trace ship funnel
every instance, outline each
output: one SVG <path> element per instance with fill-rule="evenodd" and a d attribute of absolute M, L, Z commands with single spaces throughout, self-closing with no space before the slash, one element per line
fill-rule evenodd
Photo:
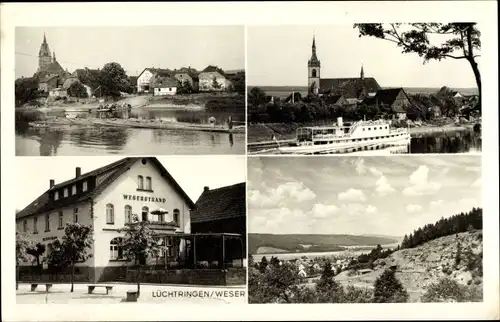
<path fill-rule="evenodd" d="M 342 117 L 338 117 L 337 120 L 337 125 L 340 127 L 344 126 L 343 125 L 343 121 Z"/>

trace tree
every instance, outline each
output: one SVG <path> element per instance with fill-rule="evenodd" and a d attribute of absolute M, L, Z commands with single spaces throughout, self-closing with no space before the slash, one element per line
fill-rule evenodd
<path fill-rule="evenodd" d="M 79 261 L 86 261 L 91 255 L 89 252 L 92 246 L 92 230 L 90 226 L 84 225 L 77 223 L 67 223 L 65 229 L 65 233 L 62 239 L 61 247 L 65 258 L 71 269 L 71 292 L 74 292 L 74 279 L 75 263 Z"/>
<path fill-rule="evenodd" d="M 193 89 L 190 82 L 188 81 L 179 81 L 178 84 L 177 94 L 189 94 L 193 92 Z"/>
<path fill-rule="evenodd" d="M 421 296 L 421 301 L 425 303 L 432 302 L 480 302 L 483 298 L 481 289 L 478 289 L 476 285 L 464 286 L 466 285 L 461 285 L 456 281 L 448 277 L 444 277 L 428 286 L 425 293 Z"/>
<path fill-rule="evenodd" d="M 152 257 L 157 258 L 164 249 L 160 244 L 156 237 L 156 233 L 148 227 L 149 221 L 139 221 L 138 216 L 134 213 L 132 223 L 129 224 L 124 228 L 118 231 L 125 232 L 125 236 L 122 240 L 121 246 L 123 251 L 123 255 L 128 261 L 133 261 L 137 267 L 137 295 L 140 296 L 140 270 L 145 263 L 148 257 Z"/>
<path fill-rule="evenodd" d="M 476 27 L 476 23 L 414 23 L 410 24 L 392 23 L 385 27 L 381 24 L 364 23 L 362 24 L 354 24 L 354 28 L 359 28 L 359 36 L 369 36 L 393 42 L 399 47 L 403 47 L 403 53 L 415 53 L 424 58 L 424 63 L 430 60 L 440 60 L 448 58 L 467 61 L 471 67 L 475 78 L 479 93 L 479 107 L 481 100 L 481 77 L 476 58 L 480 56 L 475 52 L 481 49 L 480 32 Z M 437 38 L 441 39 L 447 36 L 447 40 L 437 45 L 431 44 L 431 38 Z"/>
<path fill-rule="evenodd" d="M 72 83 L 68 89 L 68 93 L 71 97 L 86 98 L 88 97 L 87 89 L 79 81 L 75 81 L 77 82 Z"/>
<path fill-rule="evenodd" d="M 379 303 L 395 303 L 406 302 L 408 298 L 408 294 L 398 279 L 396 278 L 394 269 L 386 269 L 376 280 L 374 284 L 374 302 Z"/>
<path fill-rule="evenodd" d="M 38 84 L 36 78 L 20 78 L 15 81 L 15 105 L 20 106 L 28 102 L 36 99 L 40 97 L 40 94 L 38 90 Z"/>
<path fill-rule="evenodd" d="M 50 272 L 55 274 L 57 280 L 57 274 L 68 266 L 68 262 L 63 248 L 61 239 L 55 239 L 51 244 L 51 250 L 48 254 L 44 260 L 46 261 Z"/>
<path fill-rule="evenodd" d="M 129 85 L 129 81 L 127 76 L 124 70 L 121 65 L 115 62 L 111 62 L 104 65 L 102 69 L 99 73 L 99 79 L 100 89 L 104 96 L 110 96 L 114 98 L 121 96 L 121 92 L 126 92 Z"/>
<path fill-rule="evenodd" d="M 38 270 L 40 267 L 40 256 L 42 256 L 45 252 L 46 248 L 44 244 L 40 243 L 38 243 L 34 246 L 28 247 L 26 250 L 27 254 L 31 255 L 35 259 L 37 267 Z"/>
<path fill-rule="evenodd" d="M 259 271 L 262 273 L 264 273 L 268 265 L 267 257 L 263 256 L 259 264 Z"/>
<path fill-rule="evenodd" d="M 261 88 L 257 87 L 253 87 L 250 91 L 248 95 L 248 104 L 255 108 L 262 104 L 266 102 L 266 95 L 264 91 Z"/>
<path fill-rule="evenodd" d="M 246 94 L 245 93 L 246 86 L 245 79 L 245 72 L 239 72 L 233 77 L 232 81 L 233 85 L 233 90 L 239 94 L 242 95 Z"/>
<path fill-rule="evenodd" d="M 316 289 L 318 293 L 319 302 L 324 303 L 338 303 L 342 301 L 343 295 L 343 289 L 334 279 L 334 272 L 331 264 L 328 259 L 324 264 L 322 273 L 319 281 L 316 285 Z"/>
<path fill-rule="evenodd" d="M 32 246 L 32 242 L 29 235 L 27 234 L 22 234 L 18 232 L 16 232 L 16 276 L 16 290 L 18 290 L 19 276 L 19 267 L 21 263 L 28 261 L 30 261 L 30 256 L 27 252 L 27 249 Z"/>
<path fill-rule="evenodd" d="M 212 83 L 212 87 L 214 90 L 218 90 L 221 89 L 222 85 L 218 82 L 215 76 L 214 75 Z"/>

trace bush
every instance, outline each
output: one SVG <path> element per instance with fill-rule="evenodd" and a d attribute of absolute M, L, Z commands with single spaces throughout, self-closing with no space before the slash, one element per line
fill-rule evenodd
<path fill-rule="evenodd" d="M 456 281 L 450 278 L 446 277 L 441 279 L 437 282 L 429 285 L 427 289 L 425 294 L 421 298 L 421 302 L 477 302 L 482 301 L 482 288 L 475 285 L 467 286 L 461 285 Z"/>
<path fill-rule="evenodd" d="M 400 282 L 395 275 L 395 270 L 391 269 L 386 269 L 379 278 L 375 281 L 374 286 L 374 302 L 379 303 L 397 303 L 406 302 L 408 298 L 408 294 Z"/>
<path fill-rule="evenodd" d="M 369 303 L 373 302 L 373 291 L 367 288 L 358 288 L 351 285 L 349 285 L 346 289 L 343 302 L 348 303 Z"/>

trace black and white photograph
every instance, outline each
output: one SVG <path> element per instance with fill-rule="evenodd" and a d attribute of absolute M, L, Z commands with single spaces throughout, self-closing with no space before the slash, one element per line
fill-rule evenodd
<path fill-rule="evenodd" d="M 19 161 L 16 168 L 18 196 L 16 202 L 16 304 L 108 304 L 128 302 L 174 304 L 180 303 L 207 304 L 246 303 L 246 217 L 245 156 L 212 157 L 96 157 L 24 158 Z M 41 167 L 49 170 L 42 174 L 37 169 Z M 207 174 L 206 167 L 213 169 Z"/>
<path fill-rule="evenodd" d="M 483 296 L 483 266 L 483 227 L 481 158 L 477 156 L 341 157 L 329 156 L 251 157 L 248 162 L 248 199 L 249 303 L 401 303 L 430 302 L 482 302 Z"/>
<path fill-rule="evenodd" d="M 16 155 L 23 156 L 93 155 L 116 154 L 134 155 L 209 154 L 245 154 L 245 81 L 244 26 L 138 26 L 131 27 L 16 27 L 15 48 L 15 105 Z"/>
<path fill-rule="evenodd" d="M 248 154 L 356 154 L 381 155 L 401 153 L 479 153 L 481 149 L 481 76 L 479 67 L 481 50 L 481 25 L 474 23 L 358 23 L 353 25 L 293 26 L 249 26 L 247 35 L 248 103 Z M 280 48 L 290 48 L 294 48 L 285 55 Z"/>

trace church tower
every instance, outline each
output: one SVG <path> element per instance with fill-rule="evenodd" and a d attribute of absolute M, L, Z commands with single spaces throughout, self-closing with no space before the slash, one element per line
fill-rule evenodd
<path fill-rule="evenodd" d="M 315 93 L 313 94 L 317 94 L 319 93 L 320 81 L 320 69 L 321 65 L 320 62 L 317 57 L 316 52 L 315 37 L 313 34 L 312 50 L 312 54 L 310 59 L 308 62 L 308 83 L 309 91 Z"/>
<path fill-rule="evenodd" d="M 44 33 L 44 38 L 40 48 L 38 58 L 39 58 L 38 67 L 38 71 L 40 71 L 44 69 L 49 65 L 52 63 L 52 59 L 50 51 L 48 44 L 46 40 L 45 34 Z"/>

